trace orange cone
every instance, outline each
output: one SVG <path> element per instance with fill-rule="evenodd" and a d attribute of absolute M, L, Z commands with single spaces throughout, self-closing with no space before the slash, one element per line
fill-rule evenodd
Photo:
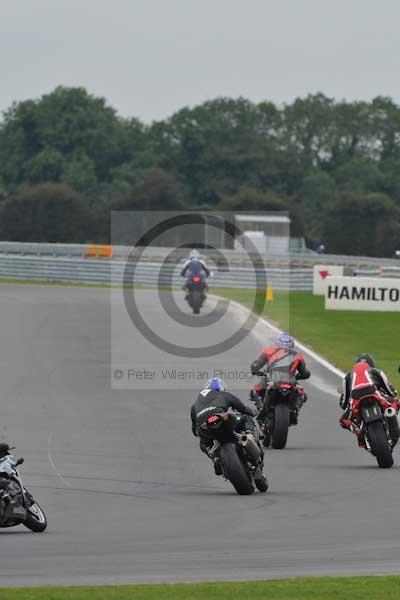
<path fill-rule="evenodd" d="M 266 294 L 266 301 L 274 301 L 274 294 L 273 289 L 271 284 L 269 284 L 267 285 Z"/>

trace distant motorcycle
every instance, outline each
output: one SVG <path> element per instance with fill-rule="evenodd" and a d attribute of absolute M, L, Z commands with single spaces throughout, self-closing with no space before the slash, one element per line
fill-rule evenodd
<path fill-rule="evenodd" d="M 350 429 L 355 433 L 358 439 L 359 446 L 363 447 L 375 457 L 380 468 L 389 468 L 393 466 L 394 462 L 392 453 L 400 435 L 400 431 L 397 416 L 398 410 L 397 399 L 387 399 L 381 394 L 373 394 L 358 400 L 352 400 L 352 414 L 353 424 Z"/>
<path fill-rule="evenodd" d="M 9 453 L 0 458 L 0 528 L 7 528 L 23 524 L 29 529 L 34 532 L 43 532 L 47 527 L 47 519 L 42 509 L 29 492 L 24 487 L 18 470 L 18 466 L 22 465 L 24 461 L 23 457 L 17 460 Z"/>
<path fill-rule="evenodd" d="M 206 299 L 206 295 L 205 293 L 207 289 L 206 279 L 204 271 L 199 271 L 201 272 L 195 274 L 191 273 L 187 279 L 185 286 L 186 290 L 186 299 L 189 305 L 192 309 L 194 314 L 199 314 L 201 308 L 203 304 Z"/>
<path fill-rule="evenodd" d="M 263 444 L 265 448 L 271 446 L 275 449 L 282 449 L 286 446 L 289 428 L 290 426 L 297 425 L 299 409 L 304 401 L 304 389 L 297 384 L 297 380 L 293 376 L 272 370 L 268 372 L 261 371 L 258 375 L 265 378 L 265 384 L 261 386 L 257 385 L 253 386 L 252 395 L 255 398 L 258 411 L 257 419 L 259 422 L 264 435 Z"/>
<path fill-rule="evenodd" d="M 225 479 L 229 480 L 239 495 L 250 495 L 255 491 L 255 485 L 260 492 L 265 492 L 268 488 L 267 478 L 259 472 L 255 478 L 255 471 L 258 467 L 261 457 L 261 452 L 252 434 L 235 431 L 240 417 L 231 412 L 210 415 L 200 427 L 207 436 L 214 440 L 214 444 L 209 454 L 220 457 L 223 475 Z"/>

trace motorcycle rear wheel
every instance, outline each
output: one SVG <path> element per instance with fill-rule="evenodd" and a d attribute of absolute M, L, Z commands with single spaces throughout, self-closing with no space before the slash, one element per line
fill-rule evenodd
<path fill-rule="evenodd" d="M 290 419 L 289 408 L 287 404 L 280 402 L 274 407 L 274 422 L 273 429 L 271 435 L 271 444 L 274 449 L 282 449 L 286 446 Z"/>
<path fill-rule="evenodd" d="M 198 314 L 200 313 L 201 301 L 201 292 L 197 290 L 194 290 L 191 294 L 191 304 L 193 311 L 194 314 Z"/>
<path fill-rule="evenodd" d="M 384 429 L 383 423 L 379 421 L 375 421 L 368 424 L 368 438 L 371 448 L 371 452 L 375 457 L 380 468 L 390 468 L 393 466 L 394 462 L 391 449 Z"/>
<path fill-rule="evenodd" d="M 250 495 L 254 493 L 255 488 L 244 467 L 239 457 L 236 445 L 232 443 L 222 445 L 220 455 L 224 473 L 231 483 L 239 495 Z"/>

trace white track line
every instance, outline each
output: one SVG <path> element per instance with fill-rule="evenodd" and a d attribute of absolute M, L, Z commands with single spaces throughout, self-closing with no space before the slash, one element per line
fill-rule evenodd
<path fill-rule="evenodd" d="M 48 453 L 47 451 L 49 463 L 55 473 L 62 483 L 67 487 L 72 487 L 70 483 L 64 478 L 58 470 L 56 466 L 52 457 L 51 450 L 51 445 L 53 437 L 52 431 L 49 435 L 48 440 Z"/>

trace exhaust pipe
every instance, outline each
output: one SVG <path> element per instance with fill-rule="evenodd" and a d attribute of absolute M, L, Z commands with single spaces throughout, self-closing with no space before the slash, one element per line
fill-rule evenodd
<path fill-rule="evenodd" d="M 389 407 L 385 410 L 384 415 L 387 421 L 389 432 L 390 437 L 392 441 L 392 448 L 396 445 L 399 439 L 400 435 L 400 429 L 396 414 L 396 411 L 391 407 Z"/>
<path fill-rule="evenodd" d="M 391 418 L 396 416 L 396 412 L 393 407 L 387 407 L 384 412 L 384 416 L 387 418 Z"/>
<path fill-rule="evenodd" d="M 240 441 L 248 457 L 252 464 L 257 465 L 261 458 L 261 453 L 254 439 L 254 436 L 250 433 L 248 434 L 243 434 Z"/>

